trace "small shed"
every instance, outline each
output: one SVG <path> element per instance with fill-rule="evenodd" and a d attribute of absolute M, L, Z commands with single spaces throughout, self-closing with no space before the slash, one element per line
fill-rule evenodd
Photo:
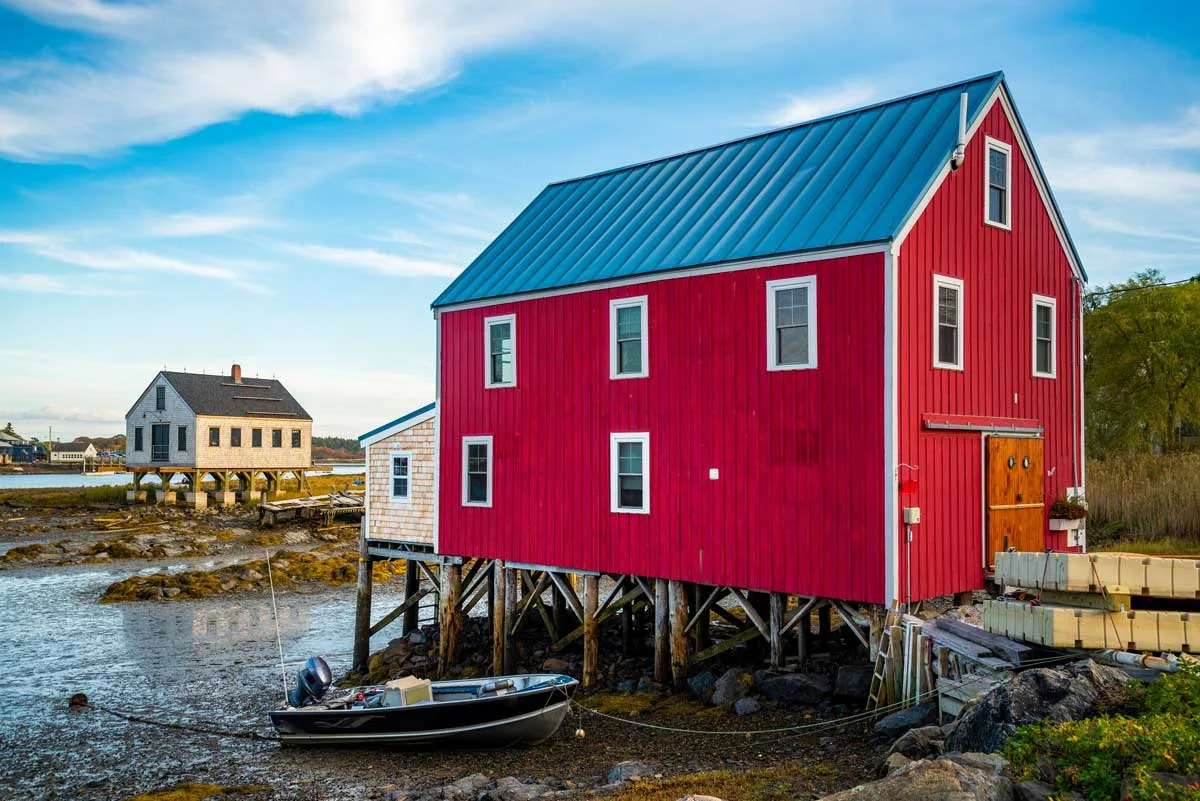
<path fill-rule="evenodd" d="M 435 545 L 436 403 L 429 403 L 363 435 L 359 439 L 366 453 L 366 515 L 363 529 L 368 548 L 388 554 L 400 551 L 432 551 Z"/>
<path fill-rule="evenodd" d="M 74 442 L 70 443 L 56 443 L 52 445 L 50 456 L 51 463 L 82 463 L 87 460 L 96 458 L 97 454 L 95 447 L 90 443 L 83 443 Z"/>

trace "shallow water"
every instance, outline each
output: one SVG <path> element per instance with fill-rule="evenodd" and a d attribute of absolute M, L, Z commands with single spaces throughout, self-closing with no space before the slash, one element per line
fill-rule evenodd
<path fill-rule="evenodd" d="M 104 486 L 123 486 L 131 484 L 129 473 L 109 473 L 97 475 L 85 475 L 81 473 L 7 473 L 0 476 L 0 490 L 85 487 Z M 330 466 L 329 473 L 336 475 L 346 475 L 362 473 L 365 467 L 361 464 L 335 464 Z M 174 483 L 184 483 L 181 475 Z M 148 484 L 155 484 L 155 480 L 150 480 Z"/>
<path fill-rule="evenodd" d="M 282 699 L 282 680 L 269 594 L 248 594 L 237 599 L 100 605 L 95 602 L 107 585 L 134 572 L 129 565 L 11 570 L 0 574 L 0 653 L 4 660 L 0 692 L 0 797 L 13 799 L 59 797 L 114 798 L 184 779 L 219 781 L 269 780 L 280 749 L 271 743 L 189 734 L 126 722 L 96 711 L 67 711 L 67 699 L 72 693 L 85 692 L 94 704 L 151 717 L 231 729 L 270 731 L 264 712 Z M 323 654 L 337 675 L 349 667 L 354 608 L 352 586 L 311 595 L 287 594 L 278 597 L 278 614 L 289 682 L 304 657 Z M 388 585 L 376 585 L 377 610 L 400 602 Z M 168 560 L 137 572 L 160 572 L 165 566 L 184 567 L 180 560 Z M 380 647 L 399 630 L 393 629 L 377 634 L 372 647 Z"/>

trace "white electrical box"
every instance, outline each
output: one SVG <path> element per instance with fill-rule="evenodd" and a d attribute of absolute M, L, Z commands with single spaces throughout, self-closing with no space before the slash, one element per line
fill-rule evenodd
<path fill-rule="evenodd" d="M 709 472 L 709 476 L 710 480 L 719 480 L 719 468 L 710 468 Z"/>
<path fill-rule="evenodd" d="M 903 510 L 903 520 L 906 525 L 913 525 L 920 524 L 921 520 L 921 513 L 919 507 L 905 507 Z"/>

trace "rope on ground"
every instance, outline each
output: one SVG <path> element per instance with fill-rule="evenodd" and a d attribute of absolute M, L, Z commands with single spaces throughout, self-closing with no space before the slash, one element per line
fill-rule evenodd
<path fill-rule="evenodd" d="M 131 722 L 155 726 L 170 729 L 231 738 L 265 741 L 278 741 L 280 737 L 273 735 L 266 735 L 251 731 L 233 731 L 148 718 L 107 708 L 93 703 L 89 702 L 80 706 L 102 712 Z"/>

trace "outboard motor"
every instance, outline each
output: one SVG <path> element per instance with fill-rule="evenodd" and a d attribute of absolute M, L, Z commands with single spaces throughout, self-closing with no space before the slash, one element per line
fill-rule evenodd
<path fill-rule="evenodd" d="M 303 665 L 297 673 L 297 686 L 288 693 L 288 702 L 293 707 L 302 707 L 317 700 L 324 695 L 332 683 L 332 676 L 329 666 L 322 657 L 310 657 Z"/>

